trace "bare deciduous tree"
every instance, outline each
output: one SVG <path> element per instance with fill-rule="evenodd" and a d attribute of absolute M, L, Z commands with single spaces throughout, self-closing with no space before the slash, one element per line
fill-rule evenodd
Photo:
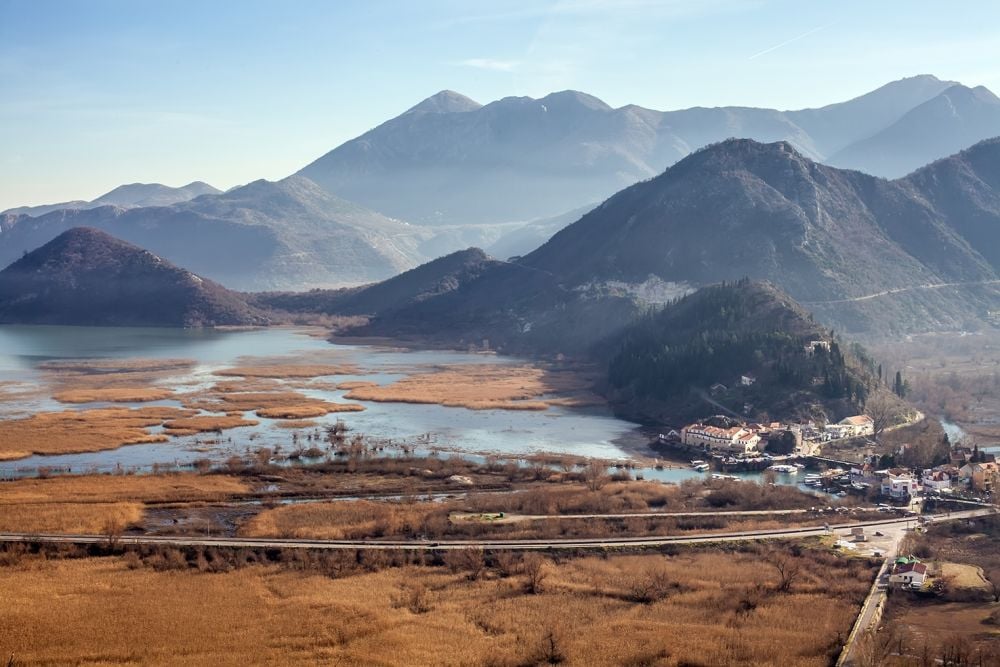
<path fill-rule="evenodd" d="M 802 572 L 801 565 L 797 560 L 782 553 L 773 553 L 768 560 L 778 573 L 779 577 L 778 590 L 781 592 L 789 592 L 793 584 L 800 576 Z"/>
<path fill-rule="evenodd" d="M 543 583 L 548 574 L 547 559 L 536 553 L 527 553 L 522 560 L 522 569 L 526 577 L 526 591 L 531 594 L 537 594 L 542 591 Z"/>
<path fill-rule="evenodd" d="M 604 486 L 608 479 L 607 470 L 607 465 L 601 461 L 594 459 L 589 461 L 585 469 L 584 474 L 585 479 L 588 489 L 592 491 L 598 491 Z"/>
<path fill-rule="evenodd" d="M 865 404 L 865 414 L 873 420 L 873 439 L 877 442 L 885 430 L 896 421 L 900 413 L 900 404 L 887 390 L 878 390 L 870 395 Z"/>
<path fill-rule="evenodd" d="M 107 519 L 104 524 L 102 532 L 105 538 L 108 549 L 114 552 L 118 548 L 124 528 L 123 522 L 119 518 L 116 517 Z"/>
<path fill-rule="evenodd" d="M 445 562 L 453 572 L 464 572 L 469 580 L 478 580 L 484 571 L 486 566 L 483 548 L 471 547 L 470 548 L 458 549 L 447 551 L 445 555 Z"/>

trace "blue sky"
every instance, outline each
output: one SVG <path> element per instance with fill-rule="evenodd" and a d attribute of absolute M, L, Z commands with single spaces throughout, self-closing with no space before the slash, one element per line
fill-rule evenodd
<path fill-rule="evenodd" d="M 225 188 L 259 178 L 280 179 L 332 148 L 442 89 L 454 89 L 483 103 L 510 95 L 540 96 L 555 90 L 582 89 L 615 106 L 633 103 L 656 109 L 735 104 L 795 109 L 844 100 L 904 76 L 927 73 L 1000 92 L 1000 3 L 875 0 L 560 0 L 263 1 L 259 0 L 0 0 L 0 207 L 93 198 L 123 182 L 161 182 L 176 186 L 197 179 Z"/>

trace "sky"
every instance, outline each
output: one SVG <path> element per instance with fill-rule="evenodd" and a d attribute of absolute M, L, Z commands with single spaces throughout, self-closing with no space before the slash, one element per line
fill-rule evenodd
<path fill-rule="evenodd" d="M 0 0 L 0 208 L 94 198 L 124 182 L 161 182 L 175 187 L 199 179 L 224 189 L 260 178 L 282 179 L 328 151 L 446 88 L 484 103 L 507 96 L 540 96 L 566 88 L 585 91 L 616 107 L 631 103 L 659 110 L 726 105 L 802 108 L 846 100 L 905 76 L 928 74 L 1000 92 L 1000 3 L 980 1 L 866 0 L 315 0 Z"/>

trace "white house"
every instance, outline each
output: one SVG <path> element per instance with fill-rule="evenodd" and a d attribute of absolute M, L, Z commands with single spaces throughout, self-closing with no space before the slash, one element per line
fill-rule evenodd
<path fill-rule="evenodd" d="M 922 563 L 916 562 L 897 565 L 889 578 L 889 583 L 909 588 L 918 588 L 923 586 L 927 576 L 927 566 Z"/>
<path fill-rule="evenodd" d="M 756 377 L 751 374 L 743 374 L 740 378 L 740 382 L 742 386 L 752 386 L 756 381 Z"/>
<path fill-rule="evenodd" d="M 857 416 L 848 417 L 835 424 L 828 424 L 824 426 L 824 432 L 832 439 L 849 438 L 874 435 L 874 423 L 872 419 L 866 415 L 855 415 Z"/>
<path fill-rule="evenodd" d="M 887 496 L 895 500 L 905 500 L 916 496 L 921 487 L 920 481 L 915 476 L 908 472 L 891 470 L 881 479 L 881 492 L 883 496 Z"/>
<path fill-rule="evenodd" d="M 925 492 L 933 492 L 950 491 L 954 483 L 957 483 L 957 479 L 953 480 L 952 475 L 942 469 L 927 469 L 922 472 L 921 482 Z"/>

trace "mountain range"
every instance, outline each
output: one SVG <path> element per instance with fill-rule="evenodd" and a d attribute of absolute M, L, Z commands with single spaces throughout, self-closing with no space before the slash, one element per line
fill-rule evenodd
<path fill-rule="evenodd" d="M 488 338 L 506 349 L 564 351 L 597 343 L 655 302 L 662 303 L 699 286 L 746 277 L 773 282 L 816 314 L 819 320 L 847 331 L 897 335 L 905 332 L 980 328 L 1000 302 L 1000 141 L 995 138 L 919 170 L 907 178 L 891 181 L 815 163 L 785 142 L 765 144 L 750 140 L 728 140 L 693 153 L 655 178 L 624 189 L 564 229 L 537 250 L 514 261 L 500 263 L 447 293 L 384 313 L 374 312 L 366 334 L 447 336 L 459 342 Z"/>
<path fill-rule="evenodd" d="M 259 325 L 268 323 L 267 315 L 248 304 L 243 297 L 219 285 L 169 263 L 154 254 L 94 229 L 74 228 L 63 233 L 40 248 L 26 255 L 0 272 L 0 323 L 93 325 L 98 326 L 192 326 Z"/>
<path fill-rule="evenodd" d="M 419 246 L 433 234 L 332 196 L 307 179 L 292 177 L 277 182 L 257 181 L 232 190 L 166 206 L 131 208 L 112 206 L 54 211 L 37 217 L 6 215 L 7 224 L 0 238 L 0 266 L 73 227 L 96 227 L 232 288 L 247 290 L 288 289 L 311 285 L 339 285 L 384 279 L 428 259 Z"/>
<path fill-rule="evenodd" d="M 735 136 L 782 142 L 820 170 L 823 162 L 895 175 L 952 154 L 984 136 L 1000 134 L 1000 103 L 990 92 L 923 75 L 891 83 L 854 100 L 815 109 L 788 111 L 735 107 L 659 112 L 632 105 L 614 109 L 595 97 L 569 90 L 539 99 L 507 98 L 483 106 L 454 92 L 442 92 L 323 156 L 294 175 L 276 182 L 259 181 L 222 193 L 200 182 L 182 188 L 137 184 L 123 186 L 93 201 L 11 210 L 0 215 L 0 266 L 75 226 L 97 227 L 210 279 L 240 290 L 285 290 L 356 285 L 384 279 L 456 250 L 475 245 L 498 257 L 525 256 L 614 192 L 651 179 L 663 186 L 662 171 L 707 144 Z M 897 285 L 903 277 L 929 281 L 953 274 L 983 275 L 980 261 L 993 251 L 982 246 L 982 234 L 962 229 L 979 223 L 963 220 L 955 202 L 914 204 L 910 197 L 927 198 L 933 190 L 925 171 L 891 185 L 878 179 L 841 175 L 834 180 L 867 190 L 949 219 L 949 230 L 914 228 L 912 244 L 931 244 L 924 233 L 952 235 L 957 231 L 979 257 L 961 269 L 933 267 L 939 256 L 924 249 L 912 256 L 901 220 L 892 238 L 849 252 L 842 258 L 853 270 L 831 277 L 825 290 L 813 279 L 802 297 L 818 302 L 859 296 L 849 287 L 863 258 L 902 262 L 893 280 L 884 279 L 893 269 L 865 266 L 876 285 Z M 696 221 L 718 208 L 712 191 L 692 181 L 698 200 L 675 188 L 669 194 L 693 208 L 688 218 Z M 801 192 L 779 191 L 795 215 L 808 215 L 811 183 L 804 179 Z M 754 229 L 763 210 L 732 203 L 724 215 L 746 217 L 746 229 Z M 666 282 L 703 281 L 715 272 L 710 261 L 704 271 L 662 271 L 680 277 Z M 708 247 L 650 245 L 650 249 L 693 257 Z M 672 229 L 669 236 L 648 239 L 663 243 L 690 232 L 689 244 L 698 243 L 697 230 Z M 826 226 L 817 218 L 807 239 L 827 244 Z M 958 303 L 940 322 L 958 322 L 969 305 Z M 596 216 L 620 216 L 625 209 L 604 204 Z M 892 203 L 865 200 L 860 208 L 891 210 Z M 834 182 L 828 203 L 851 196 Z M 961 187 L 983 190 L 973 173 Z M 759 229 L 753 241 L 767 245 L 768 228 Z M 766 186 L 748 198 L 774 199 Z M 840 257 L 832 255 L 822 261 L 835 267 Z M 842 215 L 835 205 L 825 215 Z M 588 260 L 607 261 L 594 254 Z"/>
<path fill-rule="evenodd" d="M 663 112 L 632 105 L 614 108 L 586 93 L 566 90 L 540 98 L 510 97 L 483 105 L 452 91 L 444 91 L 324 155 L 298 172 L 334 194 L 417 224 L 493 223 L 555 216 L 602 199 L 627 186 L 655 176 L 691 152 L 730 137 L 749 138 L 764 142 L 786 141 L 810 159 L 886 177 L 899 177 L 933 160 L 955 153 L 982 139 L 1000 135 L 1000 100 L 983 87 L 974 88 L 924 75 L 896 81 L 855 99 L 819 108 L 788 111 L 744 107 L 696 108 Z"/>
<path fill-rule="evenodd" d="M 156 183 L 147 184 L 137 183 L 122 185 L 91 201 L 76 200 L 54 204 L 34 206 L 25 206 L 9 209 L 0 214 L 15 216 L 20 215 L 39 216 L 53 211 L 65 209 L 89 209 L 104 206 L 117 206 L 123 208 L 155 206 L 164 206 L 187 201 L 206 194 L 218 194 L 222 192 L 205 182 L 195 181 L 186 185 L 176 188 Z"/>

